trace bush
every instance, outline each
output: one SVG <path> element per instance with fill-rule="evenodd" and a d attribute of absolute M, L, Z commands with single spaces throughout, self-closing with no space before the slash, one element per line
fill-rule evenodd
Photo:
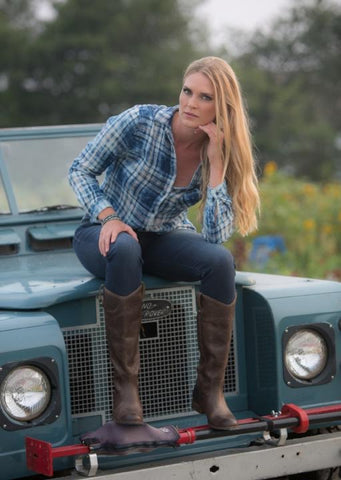
<path fill-rule="evenodd" d="M 252 271 L 317 278 L 341 280 L 341 182 L 335 182 L 324 184 L 318 184 L 296 179 L 278 171 L 275 162 L 270 162 L 265 166 L 263 178 L 260 183 L 261 203 L 261 214 L 258 231 L 244 238 L 237 234 L 233 235 L 226 245 L 234 254 L 238 270 Z M 254 240 L 260 236 L 281 236 L 285 243 L 286 251 L 272 250 L 266 262 L 251 262 L 250 255 Z M 191 219 L 195 219 L 194 211 L 191 211 Z"/>

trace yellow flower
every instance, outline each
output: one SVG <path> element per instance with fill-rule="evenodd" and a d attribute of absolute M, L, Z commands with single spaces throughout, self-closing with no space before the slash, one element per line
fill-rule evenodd
<path fill-rule="evenodd" d="M 272 161 L 270 161 L 266 163 L 264 169 L 264 175 L 267 177 L 269 177 L 273 175 L 277 170 L 277 166 L 276 162 Z"/>
<path fill-rule="evenodd" d="M 323 225 L 322 229 L 323 233 L 328 234 L 330 234 L 333 230 L 333 226 L 329 224 L 325 224 L 327 225 Z"/>
<path fill-rule="evenodd" d="M 307 219 L 303 221 L 303 226 L 305 230 L 310 231 L 315 229 L 316 223 L 314 219 Z"/>
<path fill-rule="evenodd" d="M 341 194 L 341 184 L 339 183 L 328 183 L 330 184 L 326 184 L 323 188 L 323 191 L 328 195 L 335 198 L 340 198 Z"/>
<path fill-rule="evenodd" d="M 312 184 L 307 184 L 309 183 L 305 184 L 304 185 L 303 190 L 306 195 L 312 195 L 316 193 L 316 187 Z"/>

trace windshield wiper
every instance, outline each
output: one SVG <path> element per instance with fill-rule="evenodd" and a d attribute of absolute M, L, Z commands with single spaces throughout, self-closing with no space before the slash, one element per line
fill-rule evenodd
<path fill-rule="evenodd" d="M 70 209 L 78 209 L 81 207 L 72 205 L 64 204 L 60 204 L 58 205 L 46 206 L 31 210 L 20 212 L 26 214 L 37 213 L 53 211 L 67 210 Z"/>

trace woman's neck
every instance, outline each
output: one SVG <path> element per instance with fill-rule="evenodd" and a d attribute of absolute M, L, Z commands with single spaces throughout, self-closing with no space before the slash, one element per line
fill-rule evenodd
<path fill-rule="evenodd" d="M 172 124 L 172 131 L 175 144 L 180 146 L 184 148 L 193 149 L 200 149 L 208 136 L 203 131 L 198 128 L 194 129 L 193 128 L 189 128 L 181 124 L 178 112 L 176 112 L 173 117 Z"/>

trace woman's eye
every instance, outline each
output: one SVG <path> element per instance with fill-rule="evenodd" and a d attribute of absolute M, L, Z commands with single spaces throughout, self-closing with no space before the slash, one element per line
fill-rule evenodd
<path fill-rule="evenodd" d="M 212 97 L 208 95 L 204 94 L 203 96 L 202 94 L 202 99 L 206 101 L 211 101 L 212 99 Z"/>
<path fill-rule="evenodd" d="M 186 87 L 183 88 L 183 93 L 187 94 L 185 95 L 190 95 L 191 93 L 190 89 Z"/>

